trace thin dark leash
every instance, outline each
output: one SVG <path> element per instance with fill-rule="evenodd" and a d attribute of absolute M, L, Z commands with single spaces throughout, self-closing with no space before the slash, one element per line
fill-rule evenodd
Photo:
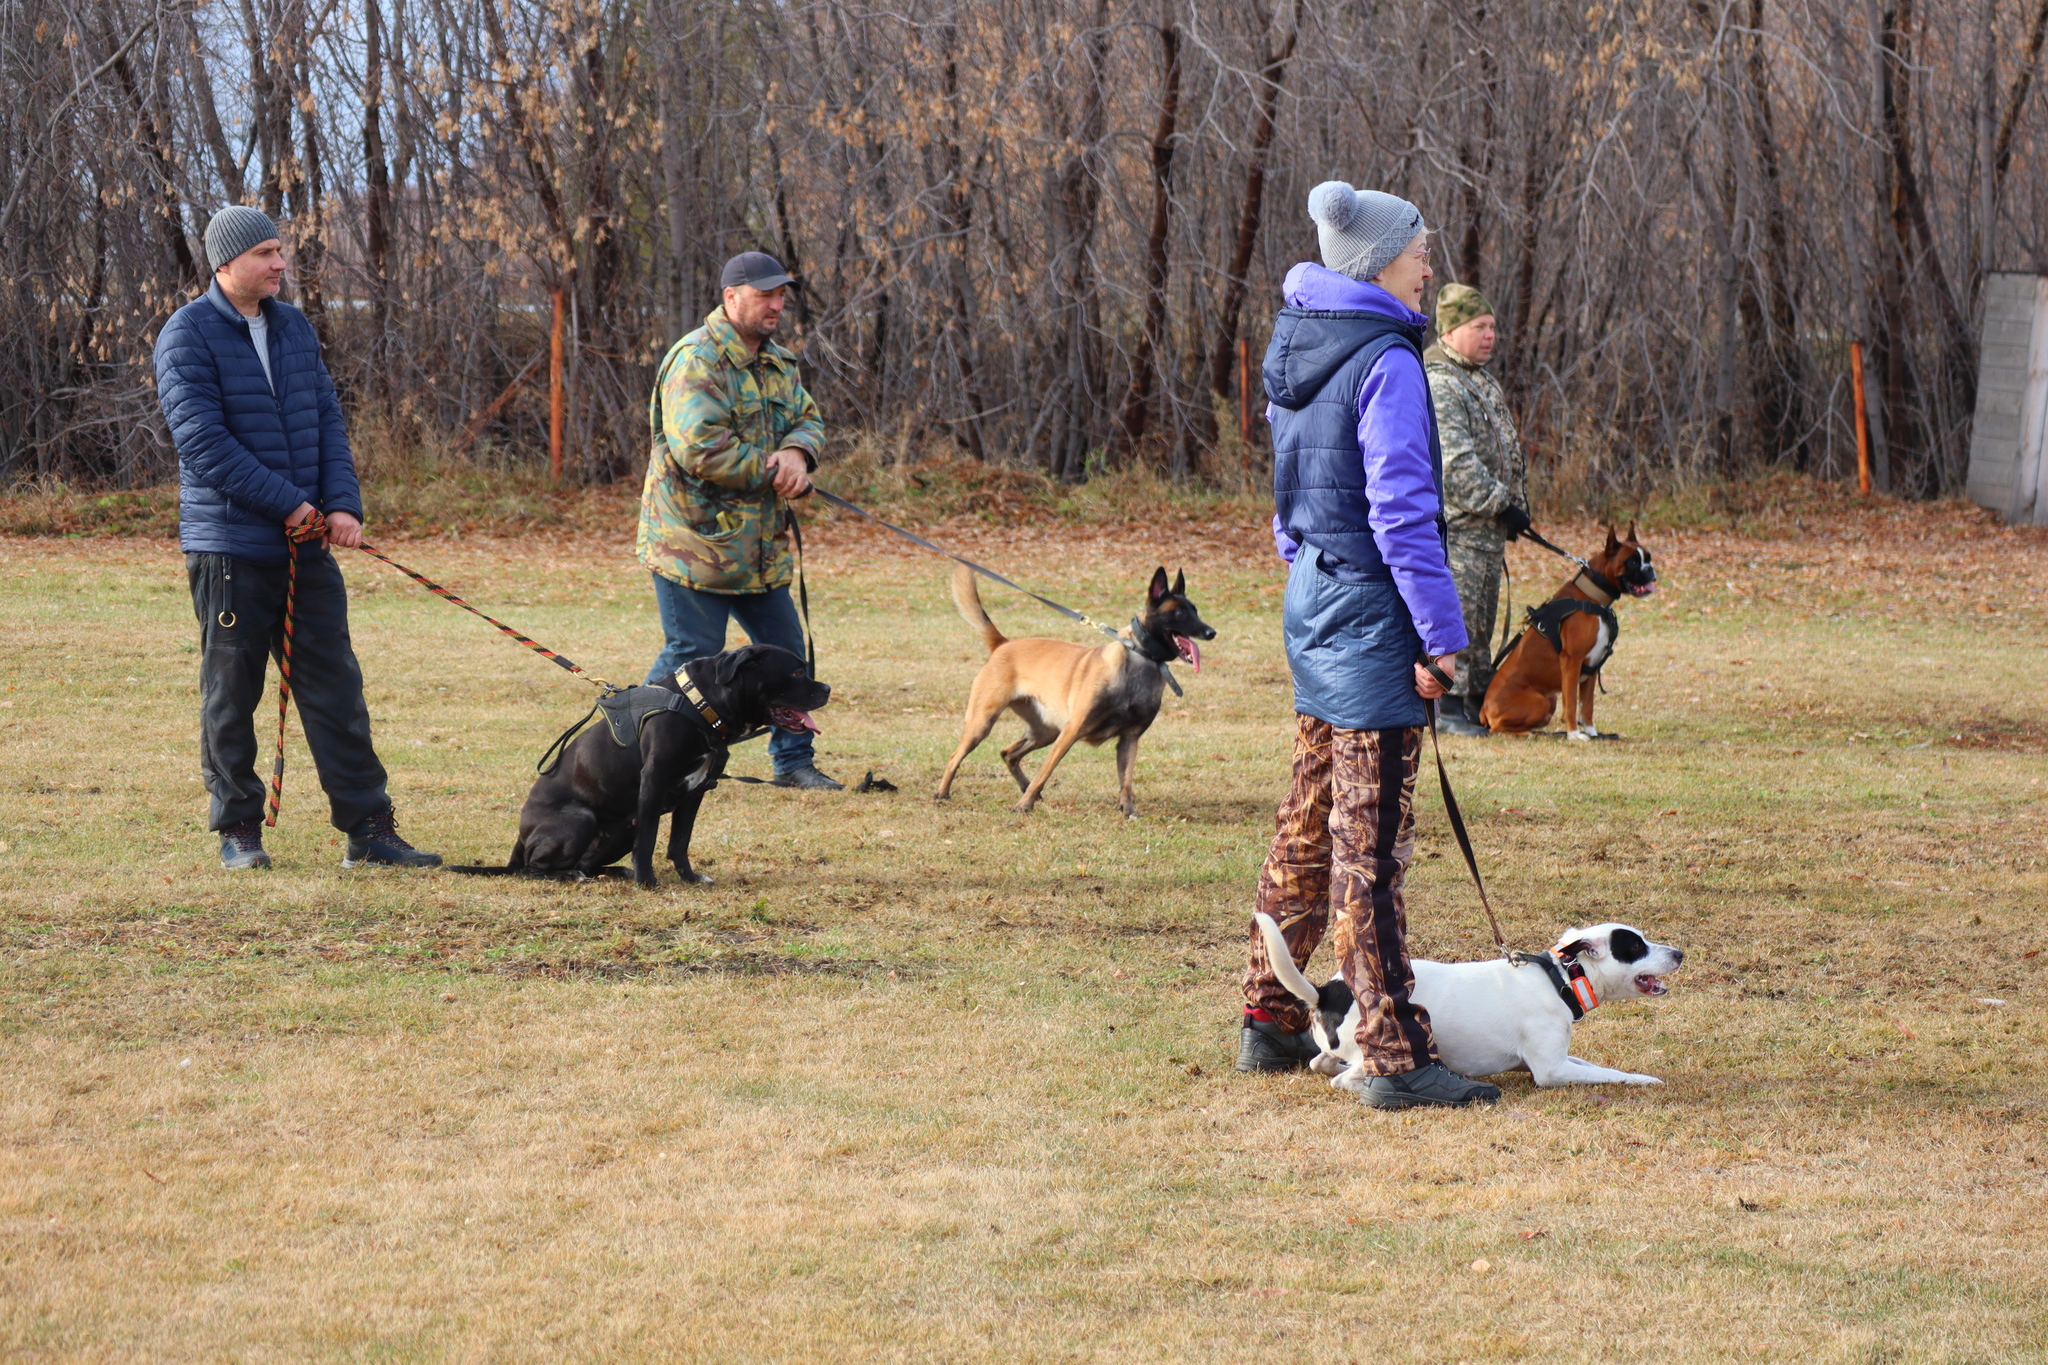
<path fill-rule="evenodd" d="M 957 554 L 921 536 L 885 521 L 853 503 L 814 484 L 811 490 L 832 505 L 871 521 L 902 538 L 963 565 L 982 576 L 1022 593 L 1063 616 L 1092 628 L 1113 639 L 1120 639 L 1117 629 L 1098 622 L 1081 612 L 1035 592 L 984 566 Z"/>
<path fill-rule="evenodd" d="M 1486 891 L 1466 825 L 1451 786 L 1440 750 L 1437 723 L 1437 702 L 1432 698 L 1425 700 L 1433 751 L 1448 819 L 1490 924 L 1497 947 L 1504 958 L 1513 959 Z M 1454 690 L 1454 681 L 1430 658 L 1424 657 L 1418 662 L 1448 693 Z"/>
<path fill-rule="evenodd" d="M 1079 611 L 1033 591 L 985 566 L 957 554 L 921 536 L 885 521 L 855 504 L 812 483 L 811 491 L 832 505 L 866 519 L 908 541 L 958 563 L 987 578 L 1021 593 L 1065 617 L 1087 626 L 1120 643 L 1125 643 L 1117 629 L 1099 622 Z M 1183 689 L 1169 668 L 1163 663 L 1158 666 L 1164 678 L 1177 696 L 1184 695 Z"/>
<path fill-rule="evenodd" d="M 1509 949 L 1479 872 L 1472 843 L 1449 780 L 1439 743 L 1436 699 L 1425 699 L 1433 752 L 1447 817 L 1488 919 L 1498 949 L 1503 959 L 1514 965 L 1535 965 L 1543 969 L 1575 1022 L 1599 1002 L 1582 966 L 1571 956 L 1554 951 L 1530 954 Z M 1454 682 L 1426 655 L 1417 661 L 1448 693 Z"/>

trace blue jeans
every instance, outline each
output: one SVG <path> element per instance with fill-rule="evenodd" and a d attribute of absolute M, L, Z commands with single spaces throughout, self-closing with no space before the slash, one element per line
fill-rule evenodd
<path fill-rule="evenodd" d="M 656 574 L 652 577 L 666 645 L 647 675 L 648 684 L 674 673 L 685 663 L 724 651 L 728 620 L 736 620 L 752 642 L 784 648 L 801 659 L 806 656 L 801 623 L 787 586 L 760 593 L 728 594 L 701 592 Z M 813 736 L 808 732 L 792 733 L 778 728 L 772 732 L 768 746 L 775 775 L 782 775 L 814 764 Z"/>

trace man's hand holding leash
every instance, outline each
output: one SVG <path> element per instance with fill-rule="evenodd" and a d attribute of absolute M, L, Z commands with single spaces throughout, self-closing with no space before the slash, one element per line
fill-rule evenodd
<path fill-rule="evenodd" d="M 768 458 L 767 465 L 775 492 L 785 499 L 795 499 L 809 493 L 811 485 L 805 451 L 792 447 L 786 447 L 775 452 Z"/>
<path fill-rule="evenodd" d="M 350 513 L 338 510 L 327 515 L 325 539 L 332 546 L 343 548 L 359 548 L 362 543 L 362 523 Z M 297 527 L 316 514 L 316 509 L 309 503 L 301 503 L 285 521 L 287 527 Z"/>
<path fill-rule="evenodd" d="M 1426 699 L 1435 699 L 1444 695 L 1450 686 L 1449 678 L 1453 677 L 1458 655 L 1450 654 L 1437 657 L 1433 663 L 1419 661 L 1414 667 L 1417 694 Z"/>

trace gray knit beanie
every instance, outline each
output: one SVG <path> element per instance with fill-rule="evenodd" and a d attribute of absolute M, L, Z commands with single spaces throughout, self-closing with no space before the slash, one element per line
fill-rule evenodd
<path fill-rule="evenodd" d="M 217 270 L 242 254 L 266 241 L 282 237 L 280 231 L 268 216 L 254 207 L 237 205 L 221 209 L 210 220 L 204 234 L 205 253 L 212 268 Z"/>
<path fill-rule="evenodd" d="M 1331 181 L 1317 185 L 1308 196 L 1308 212 L 1317 226 L 1322 263 L 1328 268 L 1364 282 L 1375 278 L 1426 227 L 1422 214 L 1410 201 L 1378 191 L 1360 191 L 1341 181 Z"/>

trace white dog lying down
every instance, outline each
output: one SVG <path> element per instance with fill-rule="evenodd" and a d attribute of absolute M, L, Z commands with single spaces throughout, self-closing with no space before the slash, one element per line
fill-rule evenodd
<path fill-rule="evenodd" d="M 1428 1011 L 1440 1061 L 1450 1070 L 1471 1079 L 1526 1068 L 1537 1087 L 1601 1083 L 1662 1084 L 1658 1078 L 1598 1066 L 1569 1055 L 1575 1020 L 1602 1000 L 1658 997 L 1668 993 L 1662 977 L 1680 968 L 1683 951 L 1651 942 L 1632 926 L 1610 923 L 1567 931 L 1550 952 L 1556 975 L 1537 962 L 1514 963 L 1501 959 L 1456 964 L 1413 959 L 1414 1001 Z M 1359 1012 L 1349 985 L 1336 976 L 1318 990 L 1295 966 L 1275 921 L 1261 912 L 1254 916 L 1266 940 L 1268 959 L 1283 986 L 1311 1007 L 1310 1026 L 1323 1052 L 1310 1066 L 1342 1089 L 1360 1055 L 1354 1032 Z M 1583 994 L 1569 1005 L 1565 998 L 1575 984 L 1590 985 L 1590 1003 Z M 1583 969 L 1583 982 L 1571 982 L 1573 963 Z"/>

